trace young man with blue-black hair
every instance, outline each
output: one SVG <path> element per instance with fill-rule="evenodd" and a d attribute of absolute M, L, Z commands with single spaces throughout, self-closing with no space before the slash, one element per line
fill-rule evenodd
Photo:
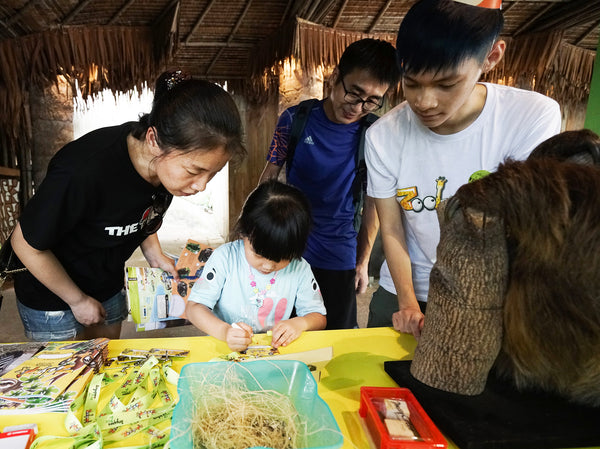
<path fill-rule="evenodd" d="M 436 210 L 439 202 L 449 197 L 476 172 L 493 171 L 505 158 L 525 159 L 536 145 L 560 131 L 561 117 L 559 106 L 555 101 L 538 93 L 495 84 L 479 82 L 481 75 L 493 69 L 502 59 L 507 44 L 499 38 L 503 23 L 499 0 L 421 0 L 411 7 L 400 26 L 397 38 L 396 51 L 405 101 L 381 118 L 367 131 L 365 149 L 368 172 L 368 194 L 375 199 L 386 260 L 380 274 L 380 288 L 374 295 L 370 307 L 369 326 L 393 325 L 396 329 L 419 337 L 423 324 L 431 268 L 435 261 L 439 232 Z"/>

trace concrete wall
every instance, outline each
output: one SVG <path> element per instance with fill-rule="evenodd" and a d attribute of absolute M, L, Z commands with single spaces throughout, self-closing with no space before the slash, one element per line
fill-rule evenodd
<path fill-rule="evenodd" d="M 30 95 L 30 105 L 32 125 L 32 159 L 34 188 L 38 186 L 45 176 L 49 161 L 60 148 L 73 139 L 73 99 L 69 85 L 65 81 L 44 90 L 33 89 Z"/>

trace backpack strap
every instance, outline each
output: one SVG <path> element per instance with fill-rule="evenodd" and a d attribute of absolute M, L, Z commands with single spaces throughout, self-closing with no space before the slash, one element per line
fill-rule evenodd
<path fill-rule="evenodd" d="M 366 190 L 366 165 L 364 153 L 364 149 L 366 130 L 379 118 L 376 114 L 370 113 L 361 119 L 361 125 L 358 148 L 355 156 L 356 170 L 355 181 L 353 187 L 353 194 L 355 201 L 357 200 L 362 191 Z"/>
<path fill-rule="evenodd" d="M 287 147 L 286 160 L 286 174 L 289 175 L 291 168 L 296 147 L 301 137 L 309 117 L 311 111 L 314 106 L 319 100 L 314 98 L 300 102 L 297 107 L 292 121 L 290 134 Z"/>
<path fill-rule="evenodd" d="M 356 163 L 355 177 L 352 185 L 352 189 L 354 213 L 353 225 L 356 232 L 359 232 L 362 222 L 362 215 L 365 195 L 367 184 L 367 169 L 364 154 L 364 148 L 366 131 L 372 123 L 374 123 L 379 117 L 371 112 L 361 120 L 361 125 L 357 152 L 355 153 Z"/>

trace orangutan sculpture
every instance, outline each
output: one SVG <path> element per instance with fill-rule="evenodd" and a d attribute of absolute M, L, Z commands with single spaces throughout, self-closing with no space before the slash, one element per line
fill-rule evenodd
<path fill-rule="evenodd" d="M 566 136 L 561 136 L 523 162 L 507 162 L 485 178 L 462 186 L 452 198 L 440 204 L 438 211 L 441 233 L 436 262 L 432 271 L 425 324 L 411 366 L 413 377 L 435 388 L 460 394 L 475 395 L 483 391 L 490 370 L 494 367 L 498 374 L 512 380 L 517 388 L 537 389 L 555 393 L 577 403 L 600 407 L 600 166 L 572 162 L 572 154 L 560 158 L 563 150 L 555 147 L 564 143 Z M 597 146 L 591 153 L 591 163 L 599 164 Z"/>

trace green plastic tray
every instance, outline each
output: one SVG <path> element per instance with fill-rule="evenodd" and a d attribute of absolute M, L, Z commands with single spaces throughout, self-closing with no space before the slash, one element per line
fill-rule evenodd
<path fill-rule="evenodd" d="M 290 397 L 299 415 L 307 421 L 308 430 L 307 445 L 303 449 L 339 449 L 343 443 L 343 437 L 329 407 L 317 394 L 317 385 L 307 365 L 299 361 L 285 360 L 261 360 L 241 363 L 237 362 L 216 362 L 192 363 L 183 366 L 177 386 L 179 401 L 175 408 L 172 421 L 170 449 L 193 449 L 192 434 L 190 427 L 194 405 L 194 389 L 201 388 L 200 381 L 214 383 L 218 385 L 222 384 L 227 370 L 233 370 L 236 375 L 242 378 L 248 390 L 273 390 Z"/>

